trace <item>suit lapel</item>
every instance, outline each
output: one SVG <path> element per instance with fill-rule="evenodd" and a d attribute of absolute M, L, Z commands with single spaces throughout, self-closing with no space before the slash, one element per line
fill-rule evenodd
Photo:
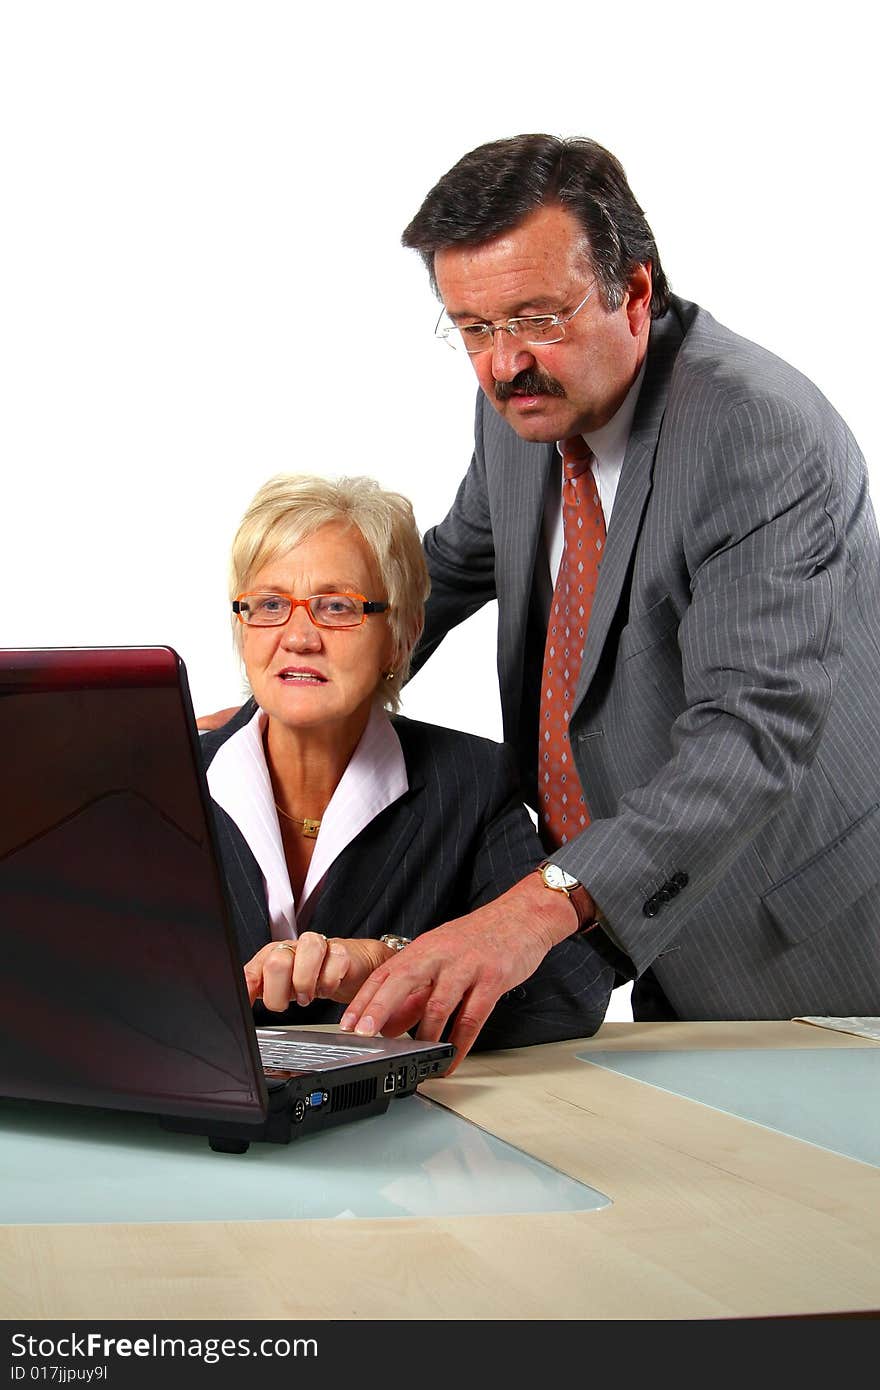
<path fill-rule="evenodd" d="M 372 936 L 369 919 L 377 898 L 388 885 L 390 873 L 401 864 L 413 839 L 423 822 L 424 782 L 409 790 L 403 798 L 386 809 L 360 833 L 356 841 L 347 846 L 330 867 L 307 929 L 339 937 Z"/>
<path fill-rule="evenodd" d="M 217 838 L 224 870 L 230 906 L 242 961 L 245 962 L 266 944 L 270 937 L 269 919 L 262 874 L 258 864 L 237 826 L 222 808 L 212 803 Z"/>
<path fill-rule="evenodd" d="M 520 720 L 528 616 L 543 518 L 546 487 L 556 450 L 555 444 L 538 445 L 519 439 L 487 403 L 485 410 L 487 436 L 498 430 L 499 438 L 494 443 L 504 463 L 492 480 L 495 485 L 492 502 L 496 560 L 496 591 L 504 600 L 499 606 L 499 628 L 500 678 L 502 707 L 505 712 L 505 737 L 513 739 Z"/>
<path fill-rule="evenodd" d="M 588 627 L 583 659 L 575 697 L 575 708 L 581 703 L 596 672 L 605 642 L 620 600 L 641 526 L 652 481 L 653 465 L 667 400 L 672 370 L 682 339 L 681 326 L 671 310 L 669 316 L 652 325 L 647 367 L 622 468 Z"/>

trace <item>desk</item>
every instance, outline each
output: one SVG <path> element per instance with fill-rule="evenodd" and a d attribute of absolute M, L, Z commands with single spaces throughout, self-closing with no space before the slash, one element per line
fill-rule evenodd
<path fill-rule="evenodd" d="M 0 1227 L 0 1299 L 6 1319 L 402 1319 L 418 1317 L 486 1319 L 705 1318 L 853 1311 L 880 1308 L 880 1170 L 576 1058 L 584 1052 L 877 1048 L 876 1042 L 795 1023 L 608 1023 L 591 1039 L 468 1058 L 453 1078 L 423 1086 L 423 1091 L 450 1109 L 609 1196 L 614 1204 L 598 1211 L 399 1220 L 323 1220 Z"/>

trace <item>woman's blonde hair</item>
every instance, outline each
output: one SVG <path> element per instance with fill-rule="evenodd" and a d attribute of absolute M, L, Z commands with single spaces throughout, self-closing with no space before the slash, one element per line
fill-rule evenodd
<path fill-rule="evenodd" d="M 230 565 L 230 599 L 247 590 L 253 576 L 268 563 L 292 549 L 328 523 L 350 523 L 360 531 L 376 563 L 390 607 L 387 617 L 394 643 L 393 676 L 382 680 L 378 694 L 393 710 L 398 708 L 400 691 L 409 669 L 412 652 L 422 630 L 425 604 L 431 584 L 411 503 L 399 493 L 383 490 L 375 480 L 362 476 L 329 479 L 313 475 L 277 475 L 266 482 L 253 497 L 242 519 L 233 542 Z M 233 619 L 235 640 L 241 652 L 242 628 L 237 619 Z"/>

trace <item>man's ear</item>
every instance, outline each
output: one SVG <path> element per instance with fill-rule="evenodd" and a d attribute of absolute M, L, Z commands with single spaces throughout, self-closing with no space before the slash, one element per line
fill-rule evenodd
<path fill-rule="evenodd" d="M 649 323 L 651 314 L 652 280 L 652 267 L 650 261 L 636 266 L 630 277 L 625 300 L 625 307 L 632 337 L 639 337 Z"/>

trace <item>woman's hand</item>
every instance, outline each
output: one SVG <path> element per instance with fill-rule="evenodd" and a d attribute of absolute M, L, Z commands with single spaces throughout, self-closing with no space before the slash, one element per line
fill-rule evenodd
<path fill-rule="evenodd" d="M 366 938 L 327 938 L 319 933 L 305 931 L 295 941 L 273 942 L 263 947 L 244 967 L 250 1003 L 261 997 L 266 1009 L 285 1012 L 290 1002 L 308 1006 L 316 997 L 349 1004 L 373 970 L 388 960 L 394 952 L 380 941 Z"/>

